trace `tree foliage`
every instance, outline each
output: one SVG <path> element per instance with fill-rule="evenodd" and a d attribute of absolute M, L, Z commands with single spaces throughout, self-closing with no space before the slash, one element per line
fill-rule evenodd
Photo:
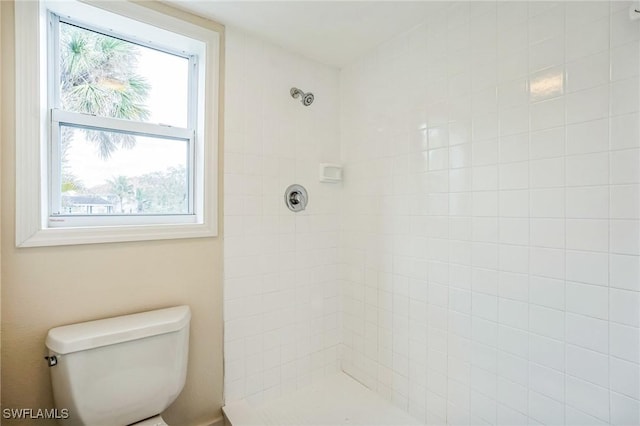
<path fill-rule="evenodd" d="M 133 194 L 134 190 L 133 186 L 130 182 L 129 178 L 125 176 L 122 175 L 112 178 L 107 181 L 110 191 L 113 194 L 117 197 L 120 205 L 120 213 L 124 213 L 124 202 L 127 198 Z"/>
<path fill-rule="evenodd" d="M 60 23 L 60 95 L 61 107 L 65 110 L 114 118 L 133 120 L 146 120 L 150 114 L 145 105 L 150 87 L 144 78 L 134 72 L 138 60 L 139 50 L 137 46 L 128 42 L 67 24 Z M 107 160 L 117 148 L 132 148 L 136 142 L 134 136 L 120 133 L 91 131 L 85 133 L 86 139 L 96 143 L 101 157 Z M 61 137 L 63 143 L 69 143 L 71 136 L 69 131 Z"/>
<path fill-rule="evenodd" d="M 104 189 L 117 198 L 119 209 L 116 213 L 164 214 L 187 213 L 188 209 L 188 192 L 186 168 L 182 167 L 172 167 L 162 171 L 148 173 L 138 177 L 116 176 L 108 180 Z"/>
<path fill-rule="evenodd" d="M 188 204 L 187 181 L 186 169 L 183 167 L 171 167 L 164 171 L 145 174 L 138 179 L 137 188 L 139 192 L 138 211 L 141 213 L 186 213 Z M 138 199 L 138 193 L 136 193 L 136 199 Z"/>

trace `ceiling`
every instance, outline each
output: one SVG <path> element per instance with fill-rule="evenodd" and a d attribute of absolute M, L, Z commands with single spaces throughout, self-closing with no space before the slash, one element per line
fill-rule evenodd
<path fill-rule="evenodd" d="M 349 64 L 383 42 L 421 22 L 431 13 L 442 6 L 442 2 L 414 1 L 247 1 L 169 0 L 180 8 L 214 20 L 227 26 L 240 28 L 246 32 L 262 38 L 296 53 L 325 64 L 340 67 Z"/>

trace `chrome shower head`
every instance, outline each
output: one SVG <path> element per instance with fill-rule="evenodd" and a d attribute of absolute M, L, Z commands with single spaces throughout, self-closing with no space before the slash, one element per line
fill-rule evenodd
<path fill-rule="evenodd" d="M 301 101 L 304 106 L 308 106 L 312 104 L 314 100 L 314 95 L 310 92 L 306 93 L 299 89 L 295 87 L 291 88 L 290 93 L 293 98 L 297 98 L 300 97 Z"/>

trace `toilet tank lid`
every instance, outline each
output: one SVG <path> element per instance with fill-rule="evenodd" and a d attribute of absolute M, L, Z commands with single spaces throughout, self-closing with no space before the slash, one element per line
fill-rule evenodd
<path fill-rule="evenodd" d="M 65 354 L 129 341 L 161 334 L 177 331 L 188 325 L 191 317 L 189 306 L 183 305 L 174 307 L 121 316 L 58 327 L 49 330 L 46 340 L 46 347 L 53 352 L 60 354 Z"/>

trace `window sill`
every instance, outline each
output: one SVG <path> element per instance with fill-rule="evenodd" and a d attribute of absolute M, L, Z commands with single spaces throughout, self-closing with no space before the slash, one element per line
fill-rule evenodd
<path fill-rule="evenodd" d="M 217 235 L 217 230 L 215 226 L 209 226 L 205 224 L 172 224 L 170 225 L 146 225 L 124 226 L 108 226 L 73 228 L 49 228 L 38 230 L 20 243 L 17 247 L 36 247 L 107 243 L 141 241 L 176 239 L 212 237 Z"/>

